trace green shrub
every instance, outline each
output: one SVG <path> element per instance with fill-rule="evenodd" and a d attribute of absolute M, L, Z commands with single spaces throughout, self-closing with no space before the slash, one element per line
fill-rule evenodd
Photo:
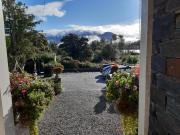
<path fill-rule="evenodd" d="M 127 61 L 128 64 L 137 64 L 138 60 L 138 57 L 135 55 L 129 55 L 126 61 Z"/>
<path fill-rule="evenodd" d="M 80 61 L 76 60 L 64 60 L 62 61 L 62 65 L 63 65 L 65 69 L 78 69 L 80 64 Z"/>
<path fill-rule="evenodd" d="M 73 60 L 73 58 L 69 56 L 64 57 L 62 60 L 65 61 L 69 61 Z"/>
<path fill-rule="evenodd" d="M 44 77 L 51 77 L 53 74 L 53 65 L 49 63 L 50 64 L 45 64 L 44 67 Z"/>
<path fill-rule="evenodd" d="M 38 57 L 38 59 L 42 60 L 45 64 L 50 62 L 54 61 L 54 54 L 52 53 L 42 53 L 44 54 L 40 54 Z"/>
<path fill-rule="evenodd" d="M 137 132 L 138 126 L 138 113 L 133 113 L 131 114 L 125 114 L 121 115 L 121 122 L 124 134 L 125 135 L 138 135 L 138 130 Z"/>
<path fill-rule="evenodd" d="M 99 64 L 88 62 L 90 61 L 85 61 L 87 62 L 81 62 L 79 66 L 79 68 L 85 69 L 88 68 L 99 68 L 101 66 Z"/>
<path fill-rule="evenodd" d="M 121 99 L 126 101 L 127 102 L 132 102 L 137 103 L 138 101 L 138 87 L 136 86 L 135 77 L 134 75 L 131 75 L 127 73 L 122 73 L 118 72 L 118 73 L 113 74 L 113 76 L 112 80 L 107 81 L 106 86 L 107 91 L 106 92 L 106 96 L 109 101 L 111 101 Z"/>
<path fill-rule="evenodd" d="M 19 122 L 24 124 L 24 123 L 29 125 L 31 135 L 38 135 L 37 130 L 36 123 L 39 118 L 41 115 L 44 109 L 48 106 L 54 95 L 54 92 L 53 85 L 49 82 L 45 80 L 36 79 L 32 76 L 24 73 L 12 73 L 10 77 L 11 85 L 11 91 L 13 103 L 13 107 L 14 111 L 15 122 Z"/>
<path fill-rule="evenodd" d="M 138 93 L 139 95 L 138 87 L 135 80 L 136 80 L 134 75 L 123 73 L 118 72 L 118 73 L 113 74 L 113 76 L 112 80 L 108 80 L 106 83 L 106 99 L 111 102 L 116 101 L 117 103 L 118 108 L 121 114 L 121 119 L 124 135 L 135 135 L 137 134 L 138 120 L 137 112 L 138 104 Z"/>
<path fill-rule="evenodd" d="M 39 131 L 38 126 L 36 121 L 33 121 L 30 123 L 29 130 L 30 135 L 39 135 Z"/>
<path fill-rule="evenodd" d="M 60 93 L 62 90 L 61 79 L 59 78 L 55 78 L 54 81 L 54 91 L 56 95 Z"/>

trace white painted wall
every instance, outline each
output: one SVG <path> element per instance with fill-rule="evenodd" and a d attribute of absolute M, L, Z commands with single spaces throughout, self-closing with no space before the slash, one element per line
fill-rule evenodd
<path fill-rule="evenodd" d="M 10 86 L 9 77 L 8 65 L 7 58 L 6 44 L 5 40 L 4 23 L 2 9 L 2 5 L 1 0 L 0 1 L 0 135 L 13 135 L 15 134 L 14 129 L 14 123 L 12 109 L 12 105 L 11 94 L 9 90 L 9 84 Z"/>
<path fill-rule="evenodd" d="M 139 122 L 138 135 L 148 135 L 149 123 L 149 116 L 150 98 L 150 92 L 151 74 L 151 65 L 152 47 L 152 35 L 153 9 L 153 4 L 152 0 L 140 0 L 142 1 L 141 18 L 141 43 L 140 48 L 141 52 L 140 57 L 140 78 L 139 83 L 140 81 L 139 88 Z"/>

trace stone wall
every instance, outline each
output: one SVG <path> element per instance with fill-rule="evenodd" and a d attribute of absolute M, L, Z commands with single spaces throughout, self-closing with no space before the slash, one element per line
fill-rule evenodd
<path fill-rule="evenodd" d="M 180 0 L 154 0 L 154 6 L 153 29 L 153 33 L 152 68 L 151 94 L 150 113 L 149 135 L 180 135 Z"/>

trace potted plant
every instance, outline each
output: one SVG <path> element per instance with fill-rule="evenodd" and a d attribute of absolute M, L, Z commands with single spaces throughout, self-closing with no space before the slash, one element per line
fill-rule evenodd
<path fill-rule="evenodd" d="M 46 80 L 36 79 L 31 75 L 25 73 L 21 73 L 15 72 L 17 73 L 12 73 L 10 76 L 11 88 L 11 92 L 13 105 L 14 119 L 16 124 L 23 125 L 23 127 L 29 127 L 29 131 L 30 135 L 38 135 L 38 129 L 37 122 L 39 119 L 45 108 L 48 106 L 54 95 L 53 85 Z"/>
<path fill-rule="evenodd" d="M 124 133 L 124 135 L 133 135 L 137 134 L 138 120 L 138 93 L 139 95 L 138 87 L 136 83 L 136 78 L 134 74 L 131 74 L 118 72 L 118 73 L 113 74 L 113 75 L 112 79 L 107 81 L 106 84 L 106 96 L 107 100 L 113 103 L 117 103 L 116 104 L 115 106 L 119 108 L 118 109 L 122 117 L 121 116 L 121 121 Z"/>
<path fill-rule="evenodd" d="M 55 74 L 54 82 L 54 86 L 55 94 L 59 94 L 60 93 L 62 89 L 61 84 L 61 78 L 59 78 L 59 74 L 63 72 L 64 68 L 64 66 L 63 65 L 59 63 L 55 63 L 53 69 L 54 74 Z"/>

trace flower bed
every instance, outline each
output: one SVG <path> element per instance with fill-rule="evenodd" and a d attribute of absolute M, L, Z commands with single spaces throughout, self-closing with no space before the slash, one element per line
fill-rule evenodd
<path fill-rule="evenodd" d="M 106 97 L 108 101 L 112 102 L 116 102 L 119 110 L 122 116 L 121 119 L 121 121 L 123 129 L 125 135 L 136 135 L 137 133 L 137 127 L 138 127 L 137 123 L 138 117 L 137 113 L 138 107 L 138 97 L 139 93 L 138 89 L 138 85 L 136 84 L 137 80 L 136 76 L 132 74 L 124 73 L 119 73 L 121 72 L 113 74 L 113 76 L 112 80 L 108 80 L 106 83 Z"/>
<path fill-rule="evenodd" d="M 48 106 L 54 95 L 54 91 L 53 86 L 50 82 L 46 81 L 47 80 L 36 79 L 31 75 L 24 73 L 12 73 L 10 76 L 11 87 L 11 91 L 13 104 L 13 109 L 14 113 L 15 123 L 21 123 L 24 125 L 25 125 L 29 126 L 30 130 L 29 130 L 31 135 L 38 135 L 37 121 L 46 107 Z"/>

